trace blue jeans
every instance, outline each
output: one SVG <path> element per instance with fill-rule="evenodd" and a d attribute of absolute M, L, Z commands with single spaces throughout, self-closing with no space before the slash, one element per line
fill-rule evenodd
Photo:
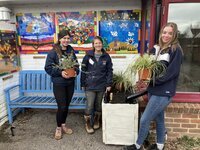
<path fill-rule="evenodd" d="M 156 121 L 156 127 L 157 139 L 157 143 L 164 144 L 165 136 L 165 129 L 164 114 L 165 108 L 168 106 L 172 99 L 173 98 L 165 96 L 161 96 L 151 95 L 149 93 L 149 100 L 144 112 L 140 120 L 140 124 L 139 133 L 136 143 L 140 145 L 142 145 L 144 141 L 148 134 L 151 121 L 154 120 Z"/>
<path fill-rule="evenodd" d="M 102 100 L 104 92 L 105 91 L 85 91 L 87 102 L 86 100 L 86 104 L 85 115 L 93 115 L 91 114 L 95 111 L 100 112 L 102 111 Z"/>

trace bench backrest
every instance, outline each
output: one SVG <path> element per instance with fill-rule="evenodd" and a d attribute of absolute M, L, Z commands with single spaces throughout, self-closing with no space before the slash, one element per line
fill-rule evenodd
<path fill-rule="evenodd" d="M 53 88 L 50 76 L 43 70 L 22 70 L 24 71 L 20 71 L 20 90 L 21 92 L 30 93 L 36 92 L 47 93 L 52 92 Z M 83 93 L 80 86 L 80 74 L 76 77 L 75 84 L 75 92 L 79 93 Z"/>

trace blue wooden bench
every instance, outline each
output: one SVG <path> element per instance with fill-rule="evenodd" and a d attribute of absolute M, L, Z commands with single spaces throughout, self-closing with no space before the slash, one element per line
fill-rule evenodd
<path fill-rule="evenodd" d="M 56 109 L 57 107 L 56 101 L 52 93 L 52 83 L 50 77 L 45 71 L 41 70 L 27 70 L 23 71 L 20 71 L 19 76 L 19 84 L 5 89 L 5 93 L 7 105 L 8 113 L 9 124 L 12 124 L 13 120 L 13 116 L 17 113 L 13 113 L 14 108 L 44 108 Z M 86 100 L 85 96 L 84 91 L 81 90 L 80 83 L 80 76 L 79 74 L 76 78 L 75 83 L 75 90 L 74 95 L 70 104 L 69 109 L 85 109 L 85 100 Z M 18 90 L 19 88 L 19 95 L 17 98 L 11 99 L 11 94 L 12 90 Z"/>

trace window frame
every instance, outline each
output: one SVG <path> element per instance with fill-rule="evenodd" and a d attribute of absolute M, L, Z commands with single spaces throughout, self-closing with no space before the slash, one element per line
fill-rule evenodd
<path fill-rule="evenodd" d="M 173 97 L 173 102 L 185 102 L 196 103 L 200 103 L 200 92 L 176 92 L 176 94 L 174 98 Z M 163 0 L 162 5 L 162 11 L 161 22 L 161 26 L 165 24 L 166 23 L 167 23 L 169 8 L 169 4 L 174 3 L 192 3 L 199 2 L 200 4 L 200 0 Z"/>

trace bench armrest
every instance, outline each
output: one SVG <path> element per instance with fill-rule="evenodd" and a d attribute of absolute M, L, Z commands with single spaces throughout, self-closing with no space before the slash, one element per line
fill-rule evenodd
<path fill-rule="evenodd" d="M 5 89 L 4 90 L 5 95 L 7 104 L 9 104 L 11 99 L 10 98 L 10 90 L 11 90 L 21 85 L 19 84 L 15 85 L 14 85 Z"/>
<path fill-rule="evenodd" d="M 14 85 L 5 89 L 4 90 L 5 93 L 9 92 L 10 90 L 18 86 L 21 86 L 18 84 L 16 85 Z"/>

